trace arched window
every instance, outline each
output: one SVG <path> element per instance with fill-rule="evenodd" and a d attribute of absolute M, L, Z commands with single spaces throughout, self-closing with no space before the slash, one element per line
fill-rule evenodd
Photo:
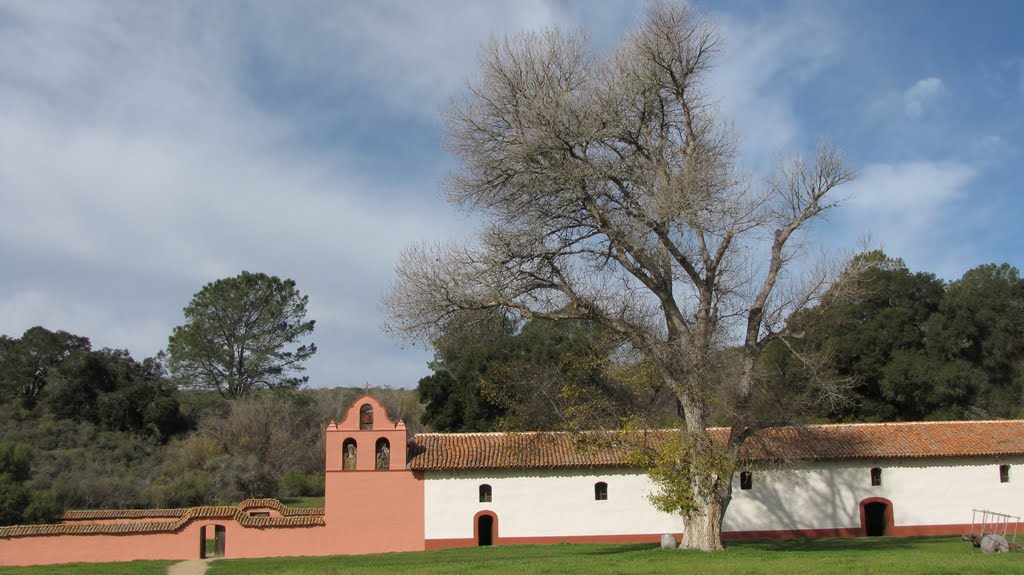
<path fill-rule="evenodd" d="M 481 484 L 479 487 L 479 502 L 492 502 L 492 487 L 488 484 Z"/>
<path fill-rule="evenodd" d="M 871 486 L 882 486 L 882 469 L 878 467 L 873 467 L 875 468 L 871 468 L 870 472 Z"/>
<path fill-rule="evenodd" d="M 999 466 L 999 475 L 1001 483 L 1006 483 L 1010 482 L 1010 465 L 1004 464 Z"/>
<path fill-rule="evenodd" d="M 748 490 L 752 488 L 752 471 L 742 471 L 740 474 L 740 486 L 741 490 Z"/>
<path fill-rule="evenodd" d="M 357 462 L 357 441 L 353 438 L 347 438 L 343 443 L 343 463 L 342 470 L 355 470 Z"/>
<path fill-rule="evenodd" d="M 595 500 L 608 500 L 608 487 L 607 483 L 603 482 L 596 482 L 594 488 L 595 496 Z"/>
<path fill-rule="evenodd" d="M 363 404 L 360 409 L 359 416 L 360 430 L 373 430 L 373 410 L 372 406 L 368 404 Z"/>
<path fill-rule="evenodd" d="M 375 468 L 378 470 L 388 470 L 390 467 L 390 445 L 388 439 L 384 438 L 379 438 L 376 443 L 375 454 Z"/>

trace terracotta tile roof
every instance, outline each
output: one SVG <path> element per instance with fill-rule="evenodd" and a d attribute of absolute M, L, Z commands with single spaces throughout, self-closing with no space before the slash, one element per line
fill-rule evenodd
<path fill-rule="evenodd" d="M 931 422 L 818 425 L 764 430 L 749 439 L 741 450 L 741 460 L 754 462 L 781 459 L 814 460 L 995 456 L 1024 455 L 1024 420 L 1001 421 Z M 672 430 L 657 430 L 641 434 L 610 436 L 614 445 L 618 436 L 620 446 L 607 448 L 588 446 L 588 434 L 572 434 L 560 432 L 496 433 L 428 433 L 415 435 L 411 447 L 410 468 L 417 470 L 491 469 L 628 466 L 626 444 L 654 444 L 676 432 Z M 716 441 L 724 442 L 729 431 L 725 427 L 709 430 Z"/>
<path fill-rule="evenodd" d="M 102 510 L 67 510 L 57 517 L 59 521 L 80 521 L 95 520 L 118 519 L 136 519 L 179 518 L 187 509 L 139 509 L 111 510 L 106 509 Z"/>
<path fill-rule="evenodd" d="M 779 428 L 766 431 L 750 443 L 744 455 L 751 460 L 761 460 L 780 457 L 809 460 L 959 457 L 1007 456 L 1024 455 L 1024 420 L 1005 420 L 1001 421 L 961 421 L 821 425 L 800 428 Z"/>
<path fill-rule="evenodd" d="M 66 512 L 59 518 L 79 521 L 91 519 L 125 519 L 178 517 L 177 521 L 166 521 L 148 522 L 144 521 L 109 524 L 68 524 L 34 525 L 0 527 L 0 538 L 57 535 L 110 535 L 177 532 L 193 521 L 214 519 L 233 520 L 243 527 L 256 528 L 312 527 L 325 525 L 323 508 L 298 509 L 288 508 L 275 499 L 248 499 L 234 506 L 207 506 L 179 509 L 145 510 L 83 510 Z M 281 513 L 283 517 L 251 517 L 248 512 L 255 508 L 272 508 Z"/>

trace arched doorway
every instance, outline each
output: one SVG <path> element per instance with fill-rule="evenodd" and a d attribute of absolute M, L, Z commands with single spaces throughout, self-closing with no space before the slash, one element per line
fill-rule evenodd
<path fill-rule="evenodd" d="M 862 527 L 866 536 L 871 537 L 884 536 L 888 534 L 889 530 L 893 525 L 892 502 L 882 498 L 870 498 L 861 502 L 861 513 Z"/>
<path fill-rule="evenodd" d="M 213 558 L 225 556 L 226 536 L 226 528 L 222 525 L 208 525 L 200 528 L 200 558 Z"/>
<path fill-rule="evenodd" d="M 479 546 L 490 546 L 494 545 L 496 528 L 496 519 L 494 515 L 487 513 L 477 514 L 475 527 L 477 544 Z"/>

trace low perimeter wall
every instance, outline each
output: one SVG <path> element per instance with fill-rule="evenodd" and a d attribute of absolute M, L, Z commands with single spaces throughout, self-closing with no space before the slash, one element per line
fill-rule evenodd
<path fill-rule="evenodd" d="M 77 562 L 112 562 L 142 560 L 185 560 L 199 558 L 204 543 L 202 527 L 206 527 L 206 536 L 211 538 L 215 526 L 223 526 L 225 533 L 224 558 L 253 558 L 279 556 L 326 555 L 336 551 L 329 548 L 325 526 L 255 528 L 242 526 L 232 520 L 209 521 L 194 522 L 176 532 L 168 533 L 83 534 L 39 535 L 0 538 L 0 566 L 42 565 Z"/>

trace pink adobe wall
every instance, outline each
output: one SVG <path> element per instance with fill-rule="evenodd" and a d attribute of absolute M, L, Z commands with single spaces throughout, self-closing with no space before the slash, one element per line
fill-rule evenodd
<path fill-rule="evenodd" d="M 329 424 L 326 434 L 325 517 L 333 553 L 356 554 L 423 550 L 425 533 L 423 476 L 407 469 L 407 430 L 403 421 L 392 422 L 382 404 L 370 395 L 363 395 L 352 404 L 341 422 Z M 375 445 L 380 438 L 386 438 L 390 445 L 390 470 L 375 470 Z M 350 437 L 357 442 L 356 470 L 343 470 L 342 445 Z M 360 409 L 367 404 L 373 409 L 373 429 L 360 430 Z"/>
<path fill-rule="evenodd" d="M 42 565 L 75 562 L 107 562 L 158 559 L 190 559 L 198 556 L 199 537 L 197 528 L 193 537 L 184 537 L 177 533 L 161 534 L 38 536 L 0 539 L 0 566 Z"/>
<path fill-rule="evenodd" d="M 339 554 L 337 550 L 330 547 L 327 528 L 322 526 L 313 527 L 269 528 L 262 529 L 240 527 L 235 523 L 221 523 L 226 526 L 225 558 L 252 558 L 286 556 L 306 556 Z M 198 545 L 199 537 L 197 526 L 194 538 L 196 543 L 194 558 L 198 558 Z M 203 522 L 212 525 L 216 523 Z"/>
<path fill-rule="evenodd" d="M 423 550 L 425 533 L 423 475 L 407 470 L 385 471 L 328 471 L 326 475 L 326 493 L 325 516 L 332 554 L 358 554 Z"/>
<path fill-rule="evenodd" d="M 200 558 L 200 529 L 206 525 L 208 537 L 213 531 L 213 525 L 225 526 L 225 558 L 324 555 L 339 553 L 327 545 L 327 530 L 324 526 L 258 529 L 242 527 L 232 520 L 202 520 L 190 524 L 178 532 L 158 534 L 92 535 L 37 536 L 0 539 L 0 566 L 42 565 L 75 562 L 111 562 L 141 560 L 183 560 Z"/>

